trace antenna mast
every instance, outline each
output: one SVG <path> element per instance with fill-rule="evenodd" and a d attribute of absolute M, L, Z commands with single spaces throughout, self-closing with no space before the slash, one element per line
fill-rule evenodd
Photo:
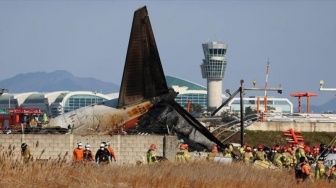
<path fill-rule="evenodd" d="M 265 86 L 265 95 L 264 95 L 266 98 L 267 94 L 267 90 L 266 90 L 268 86 L 268 81 L 269 67 L 269 63 L 270 65 L 269 59 L 268 59 L 266 71 L 266 75 Z"/>

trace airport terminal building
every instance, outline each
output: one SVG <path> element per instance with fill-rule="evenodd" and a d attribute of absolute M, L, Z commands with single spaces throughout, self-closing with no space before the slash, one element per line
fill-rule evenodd
<path fill-rule="evenodd" d="M 55 117 L 64 113 L 75 110 L 79 108 L 102 102 L 109 100 L 117 100 L 119 93 L 105 94 L 88 91 L 58 91 L 56 92 L 43 93 L 37 92 L 30 92 L 14 94 L 15 93 L 4 93 L 0 98 L 0 113 L 8 113 L 8 108 L 17 108 L 21 107 L 26 108 L 39 108 L 44 113 L 51 117 Z M 188 101 L 194 104 L 199 104 L 205 112 L 207 108 L 208 97 L 207 92 L 207 88 L 196 83 L 172 76 L 166 76 L 166 79 L 168 87 L 173 87 L 175 91 L 179 93 L 175 100 L 184 108 L 187 108 Z M 293 105 L 287 98 L 279 98 L 269 97 L 267 100 L 267 105 L 275 108 L 276 112 L 285 113 L 293 113 Z M 235 98 L 227 104 L 229 105 L 224 108 L 235 112 L 240 111 L 239 98 Z M 244 98 L 244 108 L 250 107 L 256 109 L 257 103 L 257 97 L 252 98 Z M 224 95 L 222 95 L 222 100 L 223 102 L 228 98 Z M 263 99 L 260 100 L 261 111 L 263 104 Z"/>

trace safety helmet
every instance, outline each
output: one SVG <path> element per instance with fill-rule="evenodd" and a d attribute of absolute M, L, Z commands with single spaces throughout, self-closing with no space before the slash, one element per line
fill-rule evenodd
<path fill-rule="evenodd" d="M 188 144 L 181 144 L 180 147 L 181 150 L 185 150 L 188 149 Z"/>
<path fill-rule="evenodd" d="M 90 146 L 91 145 L 87 144 L 86 143 L 85 148 L 90 148 Z"/>
<path fill-rule="evenodd" d="M 22 143 L 21 146 L 22 150 L 23 149 L 27 147 L 27 144 L 26 143 Z"/>
<path fill-rule="evenodd" d="M 109 142 L 107 142 L 107 146 L 110 146 L 112 144 Z"/>
<path fill-rule="evenodd" d="M 184 143 L 184 139 L 180 139 L 180 141 L 179 139 L 180 143 Z"/>
<path fill-rule="evenodd" d="M 211 151 L 218 151 L 218 149 L 216 145 L 213 145 L 211 149 L 213 150 Z"/>
<path fill-rule="evenodd" d="M 80 142 L 76 144 L 79 146 L 82 146 L 82 143 Z"/>
<path fill-rule="evenodd" d="M 107 146 L 107 143 L 106 142 L 102 142 L 103 145 L 104 143 L 104 146 Z"/>
<path fill-rule="evenodd" d="M 105 146 L 105 144 L 101 143 L 100 146 L 100 148 L 104 148 Z"/>
<path fill-rule="evenodd" d="M 299 147 L 303 148 L 305 144 L 303 143 L 305 142 L 299 142 L 298 144 L 298 148 Z"/>
<path fill-rule="evenodd" d="M 304 151 L 307 153 L 309 153 L 311 150 L 309 146 L 304 146 Z"/>
<path fill-rule="evenodd" d="M 249 146 L 247 146 L 246 149 L 247 152 L 251 152 L 252 150 L 253 149 Z"/>
<path fill-rule="evenodd" d="M 156 149 L 156 145 L 155 144 L 151 144 L 150 147 L 150 149 Z"/>

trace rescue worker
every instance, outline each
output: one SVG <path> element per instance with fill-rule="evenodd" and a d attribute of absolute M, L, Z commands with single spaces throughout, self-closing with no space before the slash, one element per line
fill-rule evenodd
<path fill-rule="evenodd" d="M 180 140 L 179 149 L 181 151 L 177 152 L 177 153 L 175 157 L 176 161 L 181 162 L 183 163 L 188 162 L 190 161 L 191 155 L 189 153 L 188 148 L 189 150 L 188 144 L 184 143 L 184 140 L 182 139 Z"/>
<path fill-rule="evenodd" d="M 312 154 L 315 160 L 319 159 L 318 158 L 319 152 L 320 149 L 318 145 L 314 145 L 313 148 L 313 153 Z"/>
<path fill-rule="evenodd" d="M 116 160 L 116 156 L 113 148 L 112 147 L 110 142 L 107 142 L 107 148 L 111 155 L 111 162 L 113 159 L 115 163 L 117 159 Z"/>
<path fill-rule="evenodd" d="M 83 155 L 84 149 L 82 148 L 82 144 L 80 141 L 78 144 L 77 142 L 77 146 L 73 151 L 73 158 L 72 156 L 73 162 L 78 163 L 83 162 Z"/>
<path fill-rule="evenodd" d="M 243 160 L 244 160 L 244 155 L 246 147 L 246 145 L 243 146 L 239 148 L 240 159 Z"/>
<path fill-rule="evenodd" d="M 285 158 L 282 154 L 281 148 L 277 146 L 275 148 L 275 152 L 276 152 L 273 157 L 273 162 L 272 160 L 273 164 L 275 164 L 278 168 L 282 169 L 283 165 L 283 161 L 285 161 L 285 159 L 283 158 Z"/>
<path fill-rule="evenodd" d="M 233 147 L 233 146 L 234 145 L 230 144 L 226 146 L 224 150 L 224 157 L 232 157 Z"/>
<path fill-rule="evenodd" d="M 325 175 L 325 167 L 323 163 L 323 161 L 319 160 L 318 159 L 315 169 L 315 179 L 323 179 L 321 178 L 325 177 L 326 173 Z"/>
<path fill-rule="evenodd" d="M 305 161 L 308 161 L 306 156 L 305 153 L 304 148 L 304 144 L 305 143 L 302 142 L 298 143 L 298 145 L 295 151 L 295 156 L 298 162 L 299 160 L 300 162 L 300 158 L 303 157 L 305 158 Z"/>
<path fill-rule="evenodd" d="M 293 162 L 292 166 L 294 167 L 295 165 L 299 163 L 300 162 L 296 159 L 295 152 L 297 148 L 293 146 L 292 145 L 291 150 L 289 150 L 292 155 Z"/>
<path fill-rule="evenodd" d="M 33 160 L 33 154 L 30 149 L 28 145 L 26 143 L 22 143 L 21 146 L 21 161 L 22 159 L 23 163 L 27 163 L 25 164 L 32 162 Z"/>
<path fill-rule="evenodd" d="M 100 147 L 97 151 L 95 156 L 95 160 L 98 165 L 105 165 L 110 164 L 110 162 L 111 156 L 109 150 L 105 148 L 105 144 L 101 142 Z"/>
<path fill-rule="evenodd" d="M 216 156 L 220 156 L 218 152 L 218 149 L 216 145 L 213 145 L 211 149 L 212 149 L 211 153 L 209 153 L 207 157 L 207 161 L 214 161 L 214 159 Z"/>
<path fill-rule="evenodd" d="M 295 155 L 294 155 L 292 147 L 289 146 L 287 150 L 289 154 L 289 158 L 290 166 L 293 167 L 297 164 L 297 161 Z"/>
<path fill-rule="evenodd" d="M 300 156 L 299 162 L 295 167 L 295 176 L 297 184 L 299 184 L 306 181 L 308 178 L 312 178 L 310 176 L 310 171 L 308 166 L 305 161 L 306 161 L 306 159 L 303 155 L 301 158 Z"/>
<path fill-rule="evenodd" d="M 258 145 L 257 151 L 255 152 L 255 156 L 254 160 L 266 161 L 265 156 L 265 152 L 263 150 L 263 145 L 259 144 L 261 145 Z"/>
<path fill-rule="evenodd" d="M 84 163 L 91 163 L 95 161 L 94 155 L 92 151 L 90 149 L 90 145 L 87 143 L 85 146 L 85 148 L 83 152 L 83 159 Z"/>
<path fill-rule="evenodd" d="M 250 146 L 246 146 L 244 154 L 244 158 L 243 159 L 244 163 L 248 165 L 248 164 L 252 163 L 253 159 L 252 148 Z"/>
<path fill-rule="evenodd" d="M 288 146 L 283 146 L 282 151 L 282 157 L 281 159 L 284 167 L 285 166 L 286 168 L 290 168 L 293 162 L 292 157 L 292 155 L 288 152 L 289 148 Z"/>
<path fill-rule="evenodd" d="M 328 177 L 329 183 L 334 182 L 335 182 L 336 178 L 336 165 L 334 165 L 330 168 Z"/>
<path fill-rule="evenodd" d="M 147 152 L 147 156 L 146 154 L 147 159 L 147 163 L 150 164 L 154 164 L 158 163 L 158 161 L 156 157 L 156 150 L 157 148 L 155 144 L 151 144 L 149 150 Z"/>

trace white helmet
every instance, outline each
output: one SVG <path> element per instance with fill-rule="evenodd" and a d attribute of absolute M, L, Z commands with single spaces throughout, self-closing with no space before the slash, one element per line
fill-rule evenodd
<path fill-rule="evenodd" d="M 105 144 L 101 143 L 100 146 L 100 148 L 104 148 L 105 146 Z"/>
<path fill-rule="evenodd" d="M 86 143 L 85 148 L 90 148 L 90 146 L 91 145 L 87 144 Z"/>
<path fill-rule="evenodd" d="M 77 147 L 82 147 L 82 143 L 80 142 L 76 144 L 79 146 Z"/>

